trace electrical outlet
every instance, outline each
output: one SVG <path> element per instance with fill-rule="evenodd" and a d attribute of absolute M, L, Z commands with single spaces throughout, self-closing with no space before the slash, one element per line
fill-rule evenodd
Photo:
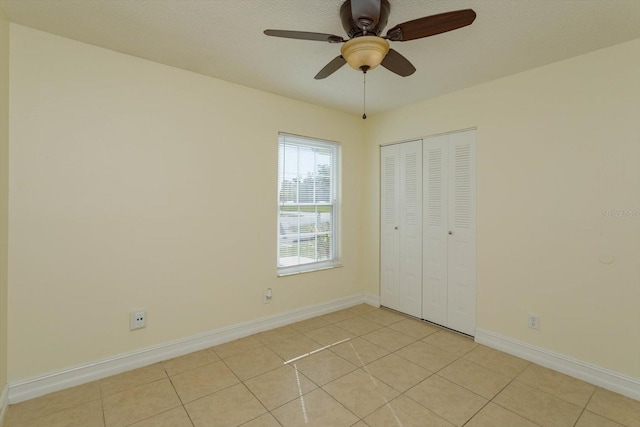
<path fill-rule="evenodd" d="M 539 315 L 529 314 L 528 317 L 528 327 L 532 329 L 539 330 L 540 326 L 540 319 Z"/>
<path fill-rule="evenodd" d="M 146 311 L 142 310 L 137 310 L 139 311 L 134 311 L 130 313 L 130 330 L 134 330 L 144 328 L 146 325 Z"/>
<path fill-rule="evenodd" d="M 272 290 L 273 289 L 269 288 L 265 291 L 264 295 L 264 299 L 263 300 L 264 304 L 269 304 L 271 301 L 273 296 L 272 294 Z"/>

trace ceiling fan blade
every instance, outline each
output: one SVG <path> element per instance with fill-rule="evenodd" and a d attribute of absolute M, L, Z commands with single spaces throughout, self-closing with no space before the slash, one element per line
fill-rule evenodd
<path fill-rule="evenodd" d="M 314 78 L 315 80 L 323 79 L 329 76 L 342 67 L 347 62 L 341 54 L 331 61 L 321 70 L 317 74 Z"/>
<path fill-rule="evenodd" d="M 431 36 L 457 29 L 471 24 L 476 19 L 476 13 L 471 9 L 454 11 L 425 17 L 399 24 L 388 31 L 386 38 L 392 41 L 407 41 Z"/>
<path fill-rule="evenodd" d="M 364 30 L 374 28 L 378 23 L 380 16 L 381 0 L 351 0 L 351 9 L 353 21 L 358 25 L 358 27 Z"/>
<path fill-rule="evenodd" d="M 390 49 L 385 57 L 381 63 L 382 66 L 391 71 L 403 77 L 406 77 L 413 74 L 416 70 L 409 60 L 408 60 L 402 55 L 393 49 Z"/>
<path fill-rule="evenodd" d="M 287 38 L 305 40 L 317 41 L 335 43 L 341 43 L 345 41 L 342 37 L 330 34 L 319 33 L 299 31 L 279 30 L 268 29 L 264 31 L 264 35 L 270 36 Z"/>

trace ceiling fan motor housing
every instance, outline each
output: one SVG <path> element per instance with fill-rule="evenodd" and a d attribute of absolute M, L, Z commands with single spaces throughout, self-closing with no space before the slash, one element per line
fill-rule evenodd
<path fill-rule="evenodd" d="M 376 24 L 370 28 L 371 23 L 375 22 L 375 17 L 365 16 L 360 16 L 356 21 L 352 15 L 352 9 L 351 5 L 352 1 L 363 1 L 361 0 L 346 0 L 342 5 L 340 9 L 340 15 L 343 28 L 350 38 L 359 37 L 365 35 L 372 35 L 379 36 L 387 23 L 390 12 L 390 5 L 388 0 L 381 0 L 380 9 L 380 13 Z"/>

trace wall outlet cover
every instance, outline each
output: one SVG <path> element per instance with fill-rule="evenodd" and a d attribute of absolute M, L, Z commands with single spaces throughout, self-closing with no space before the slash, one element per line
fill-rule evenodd
<path fill-rule="evenodd" d="M 146 325 L 146 311 L 142 310 L 138 310 L 130 313 L 130 330 L 134 330 L 144 328 Z"/>
<path fill-rule="evenodd" d="M 540 315 L 530 314 L 528 316 L 528 327 L 532 329 L 539 330 L 540 326 Z"/>

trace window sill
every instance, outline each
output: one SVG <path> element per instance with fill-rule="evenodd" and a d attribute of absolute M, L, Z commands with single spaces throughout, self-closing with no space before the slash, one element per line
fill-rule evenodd
<path fill-rule="evenodd" d="M 283 277 L 302 274 L 331 269 L 344 267 L 341 263 L 337 262 L 328 265 L 316 266 L 311 266 L 307 269 L 308 268 L 299 267 L 290 270 L 287 268 L 283 268 L 282 270 L 278 270 L 277 277 Z"/>

